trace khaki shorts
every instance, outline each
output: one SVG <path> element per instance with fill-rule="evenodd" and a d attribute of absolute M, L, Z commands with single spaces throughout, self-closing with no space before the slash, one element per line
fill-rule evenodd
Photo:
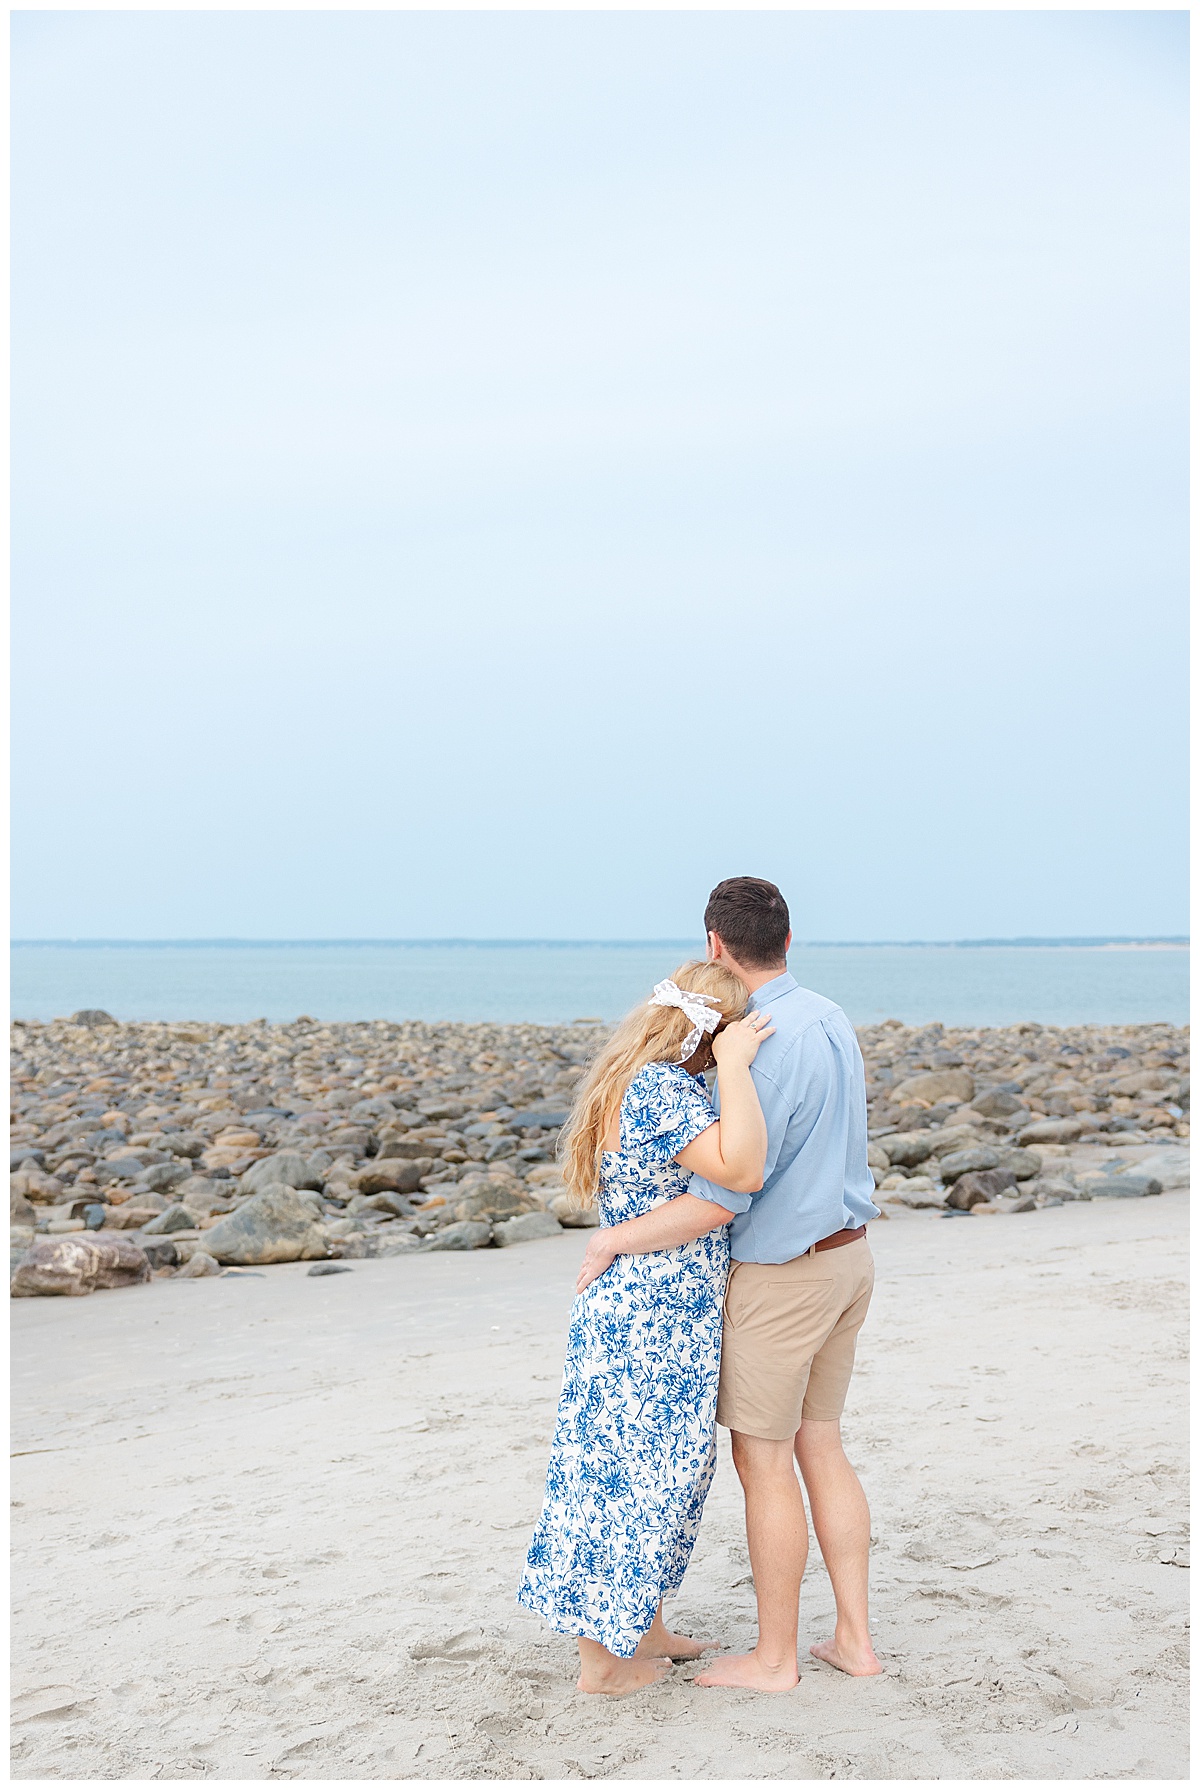
<path fill-rule="evenodd" d="M 782 1264 L 733 1263 L 726 1292 L 717 1421 L 726 1428 L 760 1438 L 782 1440 L 793 1438 L 803 1420 L 837 1420 L 842 1414 L 854 1363 L 856 1340 L 868 1308 L 874 1281 L 874 1261 L 865 1237 L 838 1248 L 803 1255 Z"/>

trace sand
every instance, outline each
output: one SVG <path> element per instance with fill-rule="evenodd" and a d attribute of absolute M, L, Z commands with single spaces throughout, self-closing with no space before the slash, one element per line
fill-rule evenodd
<path fill-rule="evenodd" d="M 574 1692 L 573 1646 L 515 1607 L 513 1593 L 544 1470 L 580 1232 L 504 1251 L 358 1262 L 348 1274 L 310 1279 L 304 1267 L 14 1305 L 15 1769 L 17 1778 L 558 1778 L 1169 1779 L 1186 1777 L 1185 1364 L 1186 1193 L 1067 1206 L 1025 1216 L 951 1221 L 913 1213 L 872 1227 L 879 1283 L 844 1429 L 873 1504 L 874 1621 L 886 1678 L 854 1682 L 813 1661 L 784 1698 L 699 1689 L 680 1667 L 667 1685 L 616 1704 Z M 743 1647 L 751 1639 L 753 1607 L 738 1495 L 726 1442 L 693 1566 L 673 1612 L 679 1624 Z M 806 1641 L 829 1630 L 830 1587 L 814 1554 L 801 1611 Z"/>

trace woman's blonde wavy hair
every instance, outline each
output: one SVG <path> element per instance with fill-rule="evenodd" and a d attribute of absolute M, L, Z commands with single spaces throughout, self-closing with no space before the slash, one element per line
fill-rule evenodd
<path fill-rule="evenodd" d="M 625 1016 L 595 1059 L 577 1095 L 569 1118 L 560 1136 L 559 1149 L 567 1189 L 575 1205 L 586 1209 L 595 1203 L 604 1141 L 626 1089 L 639 1070 L 649 1062 L 677 1063 L 693 1023 L 681 1009 L 642 1003 Z M 707 996 L 718 1004 L 724 1024 L 742 1017 L 748 1009 L 749 992 L 740 979 L 719 962 L 690 961 L 674 971 L 672 978 L 681 990 Z M 688 1062 L 689 1072 L 699 1073 L 714 1061 L 707 1035 Z"/>

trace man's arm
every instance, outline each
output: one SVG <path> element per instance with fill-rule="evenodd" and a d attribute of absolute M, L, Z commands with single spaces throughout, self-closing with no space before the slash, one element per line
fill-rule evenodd
<path fill-rule="evenodd" d="M 595 1230 L 590 1238 L 576 1285 L 577 1294 L 605 1272 L 617 1255 L 647 1253 L 678 1247 L 731 1221 L 734 1212 L 715 1203 L 684 1192 L 636 1218 Z M 726 1195 L 729 1200 L 740 1196 Z"/>

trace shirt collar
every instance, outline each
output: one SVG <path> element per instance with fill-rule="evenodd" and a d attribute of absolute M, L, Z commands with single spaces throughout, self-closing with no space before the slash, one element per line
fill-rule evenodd
<path fill-rule="evenodd" d="M 752 994 L 751 1001 L 754 1007 L 760 1008 L 785 994 L 794 990 L 799 986 L 791 973 L 786 971 L 781 975 L 763 985 Z"/>

